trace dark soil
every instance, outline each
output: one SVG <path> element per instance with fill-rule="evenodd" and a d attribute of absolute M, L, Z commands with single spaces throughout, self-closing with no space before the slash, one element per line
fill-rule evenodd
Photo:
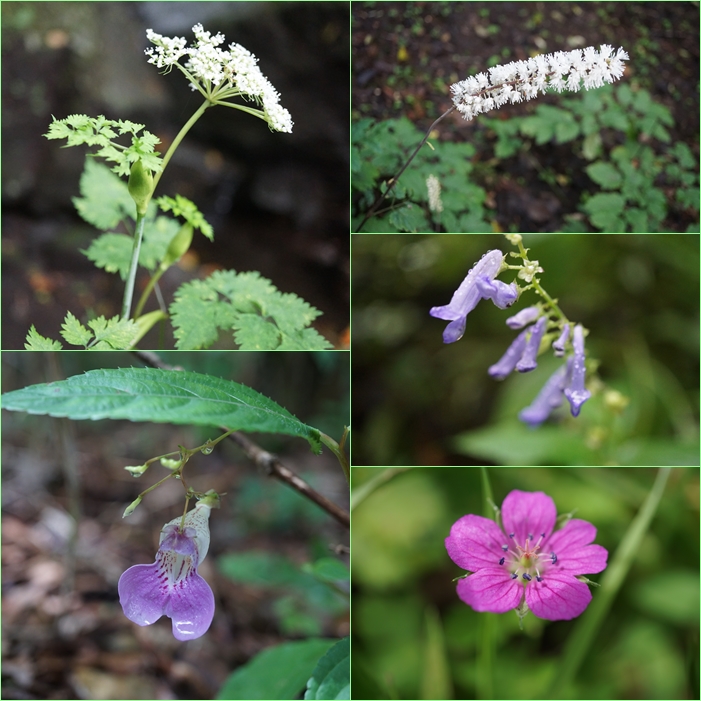
<path fill-rule="evenodd" d="M 451 105 L 449 85 L 499 63 L 525 59 L 535 54 L 605 44 L 624 48 L 630 56 L 624 79 L 649 91 L 654 99 L 668 107 L 674 117 L 670 145 L 681 140 L 698 156 L 699 148 L 699 3 L 695 2 L 354 2 L 352 13 L 352 118 L 371 117 L 378 120 L 406 116 L 423 131 Z M 564 192 L 559 188 L 556 198 L 552 187 L 538 178 L 538 171 L 556 165 L 559 170 L 577 174 L 587 163 L 576 157 L 570 144 L 533 146 L 529 152 L 498 162 L 493 153 L 493 137 L 476 121 L 468 123 L 455 112 L 438 126 L 440 140 L 470 141 L 479 149 L 474 161 L 490 161 L 497 176 L 480 183 L 488 191 L 487 202 L 503 230 L 532 231 L 556 231 L 561 225 L 563 214 L 574 212 L 583 190 L 592 184 L 584 174 Z M 538 102 L 557 104 L 558 96 L 544 96 L 535 101 L 501 108 L 504 117 L 532 114 Z M 674 230 L 685 231 L 691 220 L 670 222 Z"/>

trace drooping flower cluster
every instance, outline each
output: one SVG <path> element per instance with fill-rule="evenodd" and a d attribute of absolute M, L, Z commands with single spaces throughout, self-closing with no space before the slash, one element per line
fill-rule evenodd
<path fill-rule="evenodd" d="M 592 396 L 585 386 L 585 364 L 584 331 L 582 325 L 574 325 L 571 342 L 568 347 L 572 323 L 553 318 L 542 303 L 524 309 L 505 321 L 511 329 L 523 329 L 498 361 L 488 368 L 488 374 L 495 379 L 502 380 L 514 370 L 522 373 L 535 370 L 542 344 L 551 341 L 555 357 L 564 357 L 570 347 L 571 354 L 562 366 L 551 376 L 532 403 L 518 414 L 520 420 L 534 427 L 545 421 L 553 410 L 561 405 L 564 397 L 570 402 L 572 416 L 578 416 L 582 405 Z M 430 316 L 450 321 L 443 334 L 444 343 L 451 343 L 460 339 L 464 333 L 467 314 L 474 309 L 480 299 L 491 299 L 497 307 L 503 309 L 515 302 L 521 292 L 515 281 L 508 285 L 494 278 L 506 267 L 503 252 L 491 249 L 472 268 L 454 294 L 449 305 L 431 308 Z M 531 284 L 536 273 L 543 272 L 537 261 L 525 260 L 519 270 L 518 277 Z"/>
<path fill-rule="evenodd" d="M 198 574 L 197 569 L 207 554 L 210 541 L 208 521 L 213 502 L 205 496 L 184 518 L 180 516 L 165 524 L 160 535 L 160 543 L 154 564 L 133 565 L 123 573 L 118 584 L 119 597 L 125 616 L 140 626 L 150 625 L 165 615 L 172 619 L 173 636 L 182 641 L 198 638 L 208 630 L 214 616 L 214 597 L 211 589 L 205 580 Z"/>
<path fill-rule="evenodd" d="M 273 130 L 291 133 L 293 124 L 289 112 L 279 104 L 280 95 L 258 67 L 257 58 L 240 44 L 231 43 L 228 51 L 218 47 L 226 40 L 221 32 L 213 36 L 204 29 L 200 23 L 192 27 L 196 40 L 189 48 L 185 39 L 180 37 L 168 38 L 148 29 L 147 38 L 155 45 L 145 50 L 149 63 L 168 70 L 175 66 L 183 72 L 190 81 L 191 88 L 199 91 L 215 104 L 221 104 L 242 109 L 240 105 L 224 102 L 227 98 L 239 96 L 252 99 L 263 106 L 263 113 L 249 108 L 245 110 L 264 118 Z M 184 55 L 189 57 L 184 66 L 178 62 Z"/>
<path fill-rule="evenodd" d="M 453 525 L 445 543 L 450 558 L 458 565 L 472 573 L 457 582 L 457 596 L 476 611 L 498 613 L 516 610 L 523 616 L 528 609 L 537 617 L 549 620 L 569 620 L 580 615 L 591 601 L 592 595 L 581 575 L 598 573 L 606 569 L 608 553 L 604 547 L 592 543 L 596 535 L 596 528 L 587 521 L 572 518 L 559 530 L 555 530 L 557 513 L 554 501 L 544 493 L 513 490 L 504 499 L 501 512 L 503 530 L 492 520 L 471 513 L 462 517 Z"/>
<path fill-rule="evenodd" d="M 603 44 L 598 52 L 594 47 L 550 54 L 542 54 L 528 59 L 490 68 L 488 73 L 480 73 L 451 85 L 452 98 L 455 105 L 467 121 L 477 115 L 502 106 L 507 103 L 515 103 L 531 99 L 551 88 L 559 92 L 564 90 L 578 91 L 583 83 L 585 89 L 597 88 L 607 83 L 612 83 L 623 75 L 625 68 L 624 61 L 629 59 L 627 52 L 620 48 L 615 53 L 611 46 Z"/>
<path fill-rule="evenodd" d="M 518 291 L 516 283 L 506 284 L 494 278 L 501 272 L 504 261 L 504 254 L 498 250 L 490 250 L 473 267 L 454 294 L 449 304 L 431 308 L 430 315 L 436 318 L 450 321 L 443 334 L 444 343 L 451 343 L 459 340 L 464 333 L 467 314 L 474 309 L 481 299 L 490 299 L 499 309 L 504 309 L 514 303 L 518 297 Z"/>

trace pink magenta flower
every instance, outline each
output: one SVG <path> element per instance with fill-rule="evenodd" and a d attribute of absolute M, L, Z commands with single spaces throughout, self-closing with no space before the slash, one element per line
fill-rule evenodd
<path fill-rule="evenodd" d="M 181 531 L 182 515 L 165 524 L 161 531 L 159 547 L 154 565 L 143 564 L 132 566 L 121 575 L 118 585 L 119 597 L 125 616 L 140 626 L 150 625 L 165 615 L 172 619 L 172 627 L 175 638 L 182 641 L 198 638 L 208 630 L 214 616 L 214 599 L 212 591 L 207 582 L 197 573 L 197 568 L 207 554 L 210 540 L 208 521 L 211 509 L 210 503 L 206 498 L 187 514 Z"/>
<path fill-rule="evenodd" d="M 449 555 L 456 564 L 472 573 L 457 582 L 457 595 L 477 612 L 503 613 L 518 607 L 524 602 L 536 616 L 549 620 L 567 620 L 578 617 L 593 599 L 586 583 L 577 578 L 581 575 L 597 573 L 606 569 L 608 552 L 601 545 L 591 544 L 596 535 L 596 528 L 585 520 L 571 519 L 559 530 L 555 530 L 556 508 L 553 499 L 542 492 L 527 492 L 512 490 L 504 500 L 501 512 L 504 531 L 492 520 L 471 514 L 462 517 L 453 525 L 445 543 Z"/>

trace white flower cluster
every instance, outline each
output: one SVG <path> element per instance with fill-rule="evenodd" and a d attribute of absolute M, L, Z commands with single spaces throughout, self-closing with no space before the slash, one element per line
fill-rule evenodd
<path fill-rule="evenodd" d="M 614 55 L 612 46 L 603 44 L 598 51 L 593 47 L 565 52 L 538 55 L 527 60 L 492 67 L 488 73 L 481 73 L 451 85 L 452 98 L 455 105 L 467 121 L 477 115 L 502 106 L 507 103 L 515 103 L 531 99 L 551 88 L 560 92 L 564 90 L 578 91 L 583 81 L 585 89 L 601 87 L 605 83 L 612 83 L 623 75 L 625 68 L 623 61 L 630 59 L 628 54 L 620 47 Z"/>
<path fill-rule="evenodd" d="M 196 40 L 189 48 L 185 39 L 180 37 L 168 38 L 147 29 L 147 39 L 156 46 L 144 51 L 149 57 L 148 62 L 160 68 L 170 69 L 175 65 L 191 80 L 191 89 L 198 90 L 214 102 L 230 97 L 239 96 L 249 97 L 262 104 L 265 117 L 272 129 L 291 134 L 293 123 L 289 112 L 279 104 L 279 94 L 258 67 L 256 57 L 242 46 L 235 43 L 231 44 L 228 51 L 218 47 L 226 40 L 221 32 L 214 36 L 204 30 L 200 23 L 192 27 Z M 189 57 L 184 66 L 178 62 L 183 55 Z"/>
<path fill-rule="evenodd" d="M 441 186 L 440 182 L 436 176 L 431 173 L 426 180 L 429 202 L 429 209 L 434 212 L 439 213 L 443 212 L 443 204 L 441 198 Z"/>

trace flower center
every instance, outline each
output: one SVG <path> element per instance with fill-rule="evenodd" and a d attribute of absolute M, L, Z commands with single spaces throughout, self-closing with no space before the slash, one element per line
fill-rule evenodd
<path fill-rule="evenodd" d="M 534 579 L 540 583 L 549 566 L 557 563 L 557 556 L 554 552 L 548 553 L 540 552 L 541 544 L 546 538 L 545 533 L 541 534 L 536 542 L 533 534 L 528 534 L 524 543 L 520 544 L 516 541 L 514 533 L 510 533 L 509 537 L 512 542 L 512 548 L 507 544 L 500 546 L 505 554 L 499 561 L 499 565 L 506 566 L 511 573 L 511 579 L 520 579 L 525 586 Z"/>

